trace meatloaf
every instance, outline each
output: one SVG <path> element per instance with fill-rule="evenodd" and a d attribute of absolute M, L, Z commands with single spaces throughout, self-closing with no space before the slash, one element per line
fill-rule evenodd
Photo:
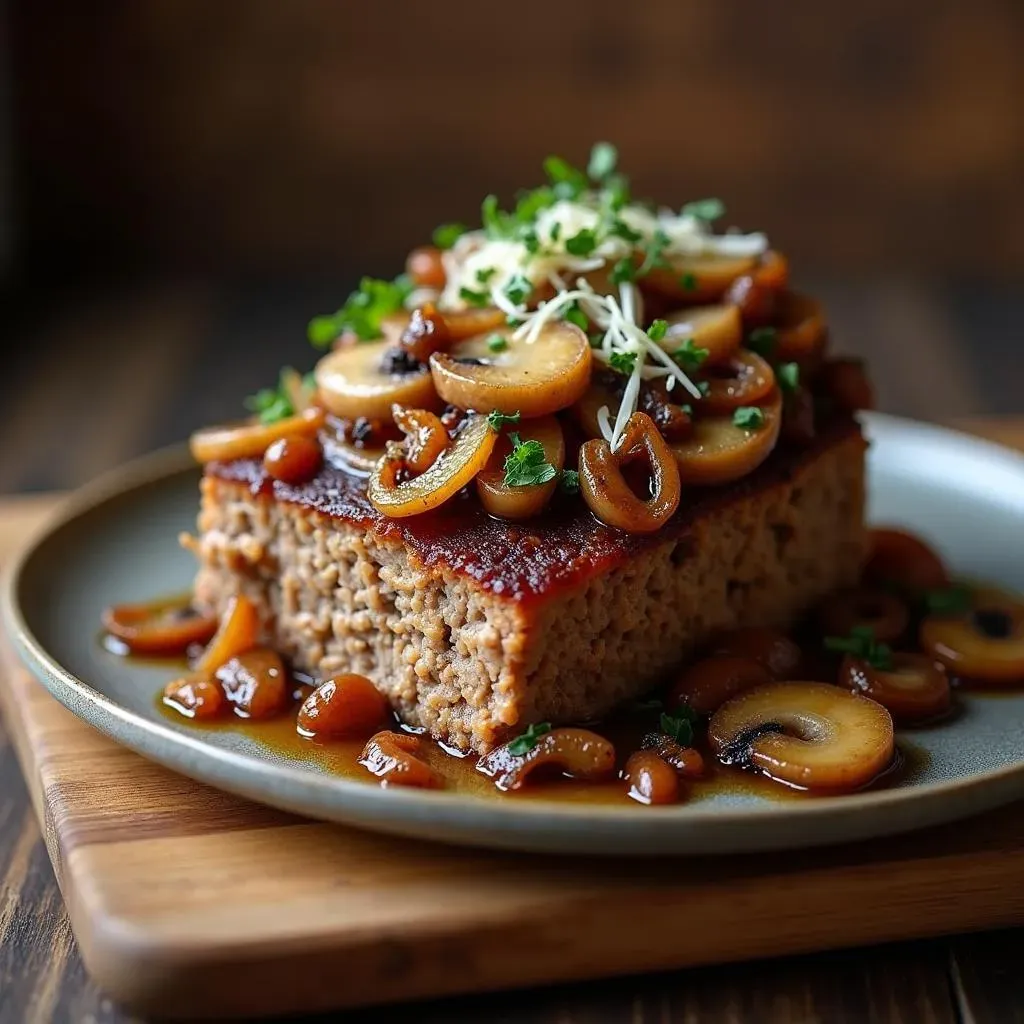
<path fill-rule="evenodd" d="M 196 537 L 186 539 L 200 561 L 195 593 L 202 609 L 218 612 L 240 591 L 260 608 L 267 641 L 315 678 L 352 670 L 367 675 L 389 699 L 401 719 L 459 750 L 485 752 L 534 722 L 577 722 L 600 717 L 622 701 L 642 696 L 719 630 L 746 625 L 788 625 L 827 591 L 855 584 L 865 552 L 864 501 L 864 441 L 855 420 L 843 416 L 824 428 L 810 447 L 779 447 L 756 472 L 730 486 L 685 492 L 679 510 L 664 529 L 648 537 L 621 533 L 598 522 L 580 501 L 565 499 L 549 508 L 537 525 L 492 520 L 470 496 L 454 498 L 438 512 L 402 520 L 385 519 L 367 502 L 364 480 L 328 464 L 309 484 L 293 487 L 268 478 L 257 459 L 207 465 Z"/>

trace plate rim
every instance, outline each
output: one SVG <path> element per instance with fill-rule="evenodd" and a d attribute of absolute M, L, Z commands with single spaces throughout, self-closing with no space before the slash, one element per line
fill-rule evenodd
<path fill-rule="evenodd" d="M 64 498 L 20 547 L 3 571 L 0 613 L 22 660 L 53 697 L 78 717 L 120 744 L 175 771 L 253 800 L 302 814 L 384 832 L 432 839 L 455 844 L 552 853 L 640 856 L 750 852 L 839 843 L 903 832 L 964 817 L 1024 795 L 1024 761 L 990 770 L 909 787 L 725 809 L 697 803 L 654 808 L 576 804 L 553 800 L 507 801 L 450 792 L 384 788 L 319 773 L 218 746 L 124 707 L 61 664 L 36 636 L 21 606 L 20 593 L 35 560 L 50 541 L 86 516 L 171 478 L 199 470 L 180 443 L 142 456 L 108 471 Z M 893 431 L 967 449 L 1005 462 L 1024 479 L 1024 455 L 1002 445 L 944 427 L 873 412 L 862 417 L 868 439 Z M 772 822 L 772 832 L 751 843 L 749 834 Z M 825 836 L 808 832 L 807 824 L 820 826 Z"/>

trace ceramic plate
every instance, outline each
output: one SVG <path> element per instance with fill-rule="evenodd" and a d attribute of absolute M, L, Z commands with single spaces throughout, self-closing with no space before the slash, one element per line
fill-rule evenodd
<path fill-rule="evenodd" d="M 485 798 L 360 784 L 267 752 L 240 731 L 201 732 L 171 723 L 157 711 L 154 698 L 169 676 L 167 666 L 149 666 L 112 657 L 97 642 L 101 609 L 109 603 L 147 599 L 188 589 L 195 560 L 177 545 L 178 532 L 194 527 L 198 473 L 182 452 L 163 452 L 129 465 L 74 496 L 54 525 L 27 550 L 8 575 L 3 613 L 23 657 L 50 692 L 73 712 L 119 742 L 175 770 L 252 799 L 303 814 L 388 832 L 451 842 L 535 851 L 637 855 L 752 851 L 848 841 L 913 829 L 979 812 L 1024 795 L 1024 693 L 993 698 L 966 696 L 956 726 L 913 731 L 912 743 L 926 754 L 920 766 L 892 788 L 844 797 L 778 801 L 728 791 L 688 805 L 652 809 Z M 908 526 L 935 544 L 956 572 L 1024 590 L 1024 456 L 950 431 L 874 414 L 865 420 L 870 438 L 871 520 Z"/>

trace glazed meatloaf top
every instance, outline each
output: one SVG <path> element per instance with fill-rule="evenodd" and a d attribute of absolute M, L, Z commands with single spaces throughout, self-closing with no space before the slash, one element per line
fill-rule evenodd
<path fill-rule="evenodd" d="M 686 490 L 678 510 L 662 530 L 653 535 L 627 534 L 603 525 L 580 501 L 554 501 L 540 521 L 522 524 L 492 518 L 467 492 L 456 497 L 435 512 L 404 519 L 390 519 L 377 512 L 366 497 L 366 480 L 328 462 L 313 480 L 301 485 L 288 485 L 269 477 L 260 460 L 248 459 L 210 463 L 205 471 L 216 478 L 247 484 L 254 495 L 263 495 L 363 527 L 378 536 L 401 541 L 425 566 L 444 569 L 469 578 L 486 591 L 520 603 L 551 596 L 556 591 L 584 585 L 592 578 L 631 559 L 646 548 L 685 537 L 699 518 L 712 516 L 723 506 L 756 494 L 789 477 L 831 445 L 860 431 L 857 420 L 840 413 L 819 426 L 814 442 L 796 447 L 780 444 L 760 468 L 730 485 Z"/>

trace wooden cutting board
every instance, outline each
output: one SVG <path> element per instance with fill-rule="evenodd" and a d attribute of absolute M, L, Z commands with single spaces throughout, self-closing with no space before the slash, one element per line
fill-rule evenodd
<path fill-rule="evenodd" d="M 239 800 L 169 772 L 112 743 L 56 703 L 5 648 L 0 695 L 86 967 L 114 998 L 146 1014 L 203 1017 L 301 1012 L 783 954 L 1024 923 L 1024 819 L 1019 804 L 963 823 L 895 839 L 803 853 L 646 862 L 559 859 L 455 849 L 378 836 L 292 817 Z M 0 503 L 0 557 L 45 509 L 45 501 Z"/>

